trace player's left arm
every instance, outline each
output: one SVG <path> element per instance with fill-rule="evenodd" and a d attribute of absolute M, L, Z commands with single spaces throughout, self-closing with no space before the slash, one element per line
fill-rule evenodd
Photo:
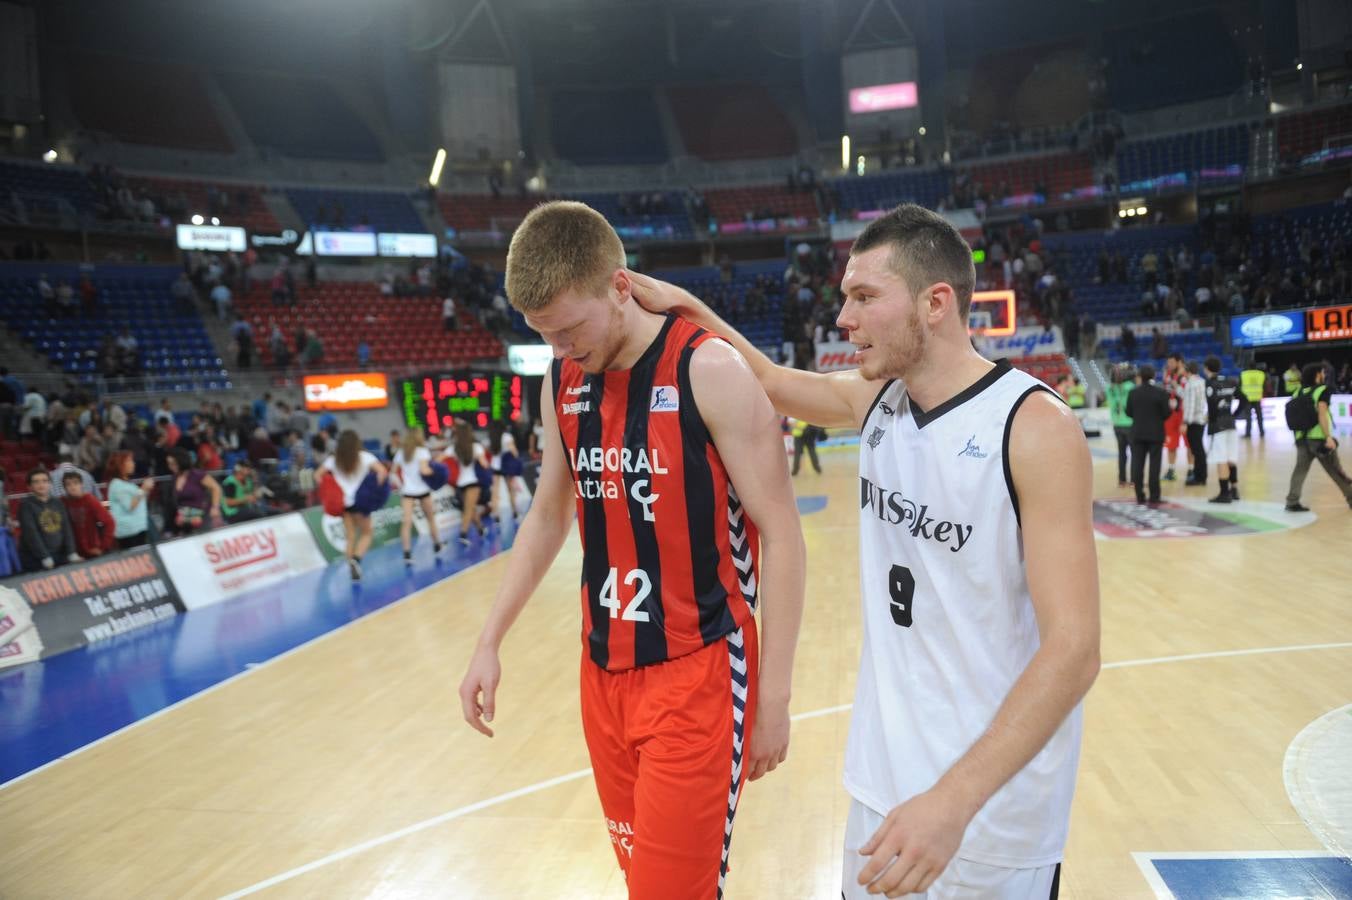
<path fill-rule="evenodd" d="M 793 662 L 803 607 L 805 571 L 805 548 L 777 415 L 748 363 L 729 343 L 712 339 L 697 348 L 691 358 L 690 377 L 698 408 L 747 515 L 757 526 L 761 543 L 760 593 L 762 600 L 758 706 L 745 762 L 749 779 L 756 780 L 785 760 L 789 741 L 789 706 Z"/>
<path fill-rule="evenodd" d="M 1099 588 L 1092 518 L 1092 471 L 1089 451 L 1079 422 L 1070 409 L 1050 395 L 1040 391 L 1027 398 L 1015 415 L 1009 442 L 1009 464 L 1018 501 L 1028 583 L 1042 643 L 1002 703 L 988 729 L 930 790 L 894 808 L 861 853 L 874 857 L 859 876 L 872 892 L 894 897 L 926 890 L 950 863 L 971 820 L 993 794 L 1037 755 L 1088 691 L 1099 670 Z"/>

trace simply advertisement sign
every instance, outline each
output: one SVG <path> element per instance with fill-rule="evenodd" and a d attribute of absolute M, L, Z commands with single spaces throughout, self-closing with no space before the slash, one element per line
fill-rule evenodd
<path fill-rule="evenodd" d="M 161 545 L 159 551 L 164 564 L 187 608 L 191 610 L 220 602 L 243 592 L 283 581 L 294 575 L 323 567 L 325 563 L 301 514 L 293 512 L 195 535 Z"/>
<path fill-rule="evenodd" d="M 45 657 L 123 634 L 176 615 L 184 610 L 173 584 L 151 547 L 143 547 L 9 580 L 6 587 L 0 589 L 0 667 Z"/>

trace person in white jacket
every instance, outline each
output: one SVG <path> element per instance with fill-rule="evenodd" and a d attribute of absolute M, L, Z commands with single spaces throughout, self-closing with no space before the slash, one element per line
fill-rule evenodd
<path fill-rule="evenodd" d="M 1185 486 L 1205 486 L 1207 479 L 1207 457 L 1204 438 L 1206 424 L 1208 419 L 1205 380 L 1201 375 L 1198 363 L 1194 361 L 1186 363 L 1187 378 L 1184 384 L 1183 401 L 1183 420 L 1186 430 L 1186 441 L 1193 457 L 1194 468 L 1185 481 Z"/>

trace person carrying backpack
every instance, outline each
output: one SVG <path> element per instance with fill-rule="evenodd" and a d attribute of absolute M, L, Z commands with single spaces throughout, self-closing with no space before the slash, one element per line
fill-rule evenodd
<path fill-rule="evenodd" d="M 1333 437 L 1329 398 L 1332 393 L 1326 383 L 1326 372 L 1322 364 L 1312 363 L 1304 367 L 1301 374 L 1302 386 L 1287 403 L 1286 416 L 1288 425 L 1294 433 L 1297 457 L 1292 474 L 1285 507 L 1288 512 L 1305 512 L 1309 509 L 1300 503 L 1303 486 L 1312 462 L 1317 460 L 1341 491 L 1348 504 L 1352 508 L 1352 480 L 1343 469 L 1337 455 L 1337 440 Z"/>

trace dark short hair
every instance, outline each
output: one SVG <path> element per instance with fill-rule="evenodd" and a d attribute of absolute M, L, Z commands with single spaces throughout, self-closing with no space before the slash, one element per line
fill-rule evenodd
<path fill-rule="evenodd" d="M 1190 361 L 1185 364 L 1186 370 L 1191 374 L 1199 374 L 1200 368 L 1196 361 Z"/>
<path fill-rule="evenodd" d="M 1221 370 L 1221 361 L 1216 355 L 1212 354 L 1213 355 L 1208 355 L 1204 361 L 1204 368 L 1209 372 L 1219 373 Z"/>
<path fill-rule="evenodd" d="M 1144 381 L 1149 381 L 1153 379 L 1155 375 L 1155 370 L 1152 364 L 1146 363 L 1139 366 L 1137 373 L 1142 379 Z"/>
<path fill-rule="evenodd" d="M 63 474 L 62 481 L 63 485 L 72 482 L 77 482 L 83 485 L 83 478 L 81 474 L 74 471 L 68 470 Z"/>
<path fill-rule="evenodd" d="M 1176 351 L 1169 354 L 1168 359 L 1172 360 L 1176 360 L 1181 363 L 1184 362 L 1184 356 L 1179 352 Z"/>
<path fill-rule="evenodd" d="M 41 475 L 47 476 L 50 480 L 50 474 L 43 466 L 37 466 L 29 471 L 27 474 L 27 483 L 31 486 L 35 478 Z"/>
<path fill-rule="evenodd" d="M 173 459 L 178 466 L 180 471 L 187 471 L 193 468 L 192 459 L 188 451 L 182 447 L 172 447 L 168 453 L 168 457 Z"/>
<path fill-rule="evenodd" d="M 965 327 L 976 279 L 971 248 L 955 227 L 940 215 L 916 204 L 905 203 L 872 221 L 856 239 L 851 249 L 851 255 L 858 255 L 884 245 L 892 246 L 890 267 L 915 295 L 939 281 L 949 284 L 957 296 L 959 313 Z"/>
<path fill-rule="evenodd" d="M 1324 365 L 1316 362 L 1305 365 L 1301 370 L 1301 383 L 1303 387 L 1315 387 L 1319 372 L 1324 371 Z"/>

